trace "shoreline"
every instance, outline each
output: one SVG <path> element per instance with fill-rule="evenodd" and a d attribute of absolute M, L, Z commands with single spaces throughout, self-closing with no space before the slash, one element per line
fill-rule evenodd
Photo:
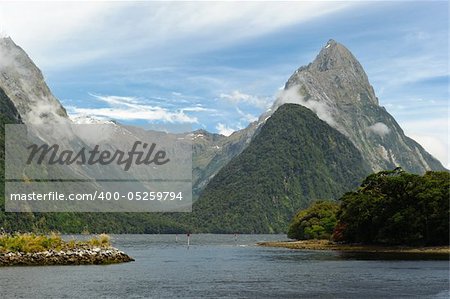
<path fill-rule="evenodd" d="M 258 242 L 256 245 L 266 247 L 278 247 L 299 250 L 337 251 L 344 253 L 378 254 L 385 255 L 391 255 L 407 257 L 412 257 L 410 258 L 418 257 L 444 259 L 450 259 L 450 246 L 415 247 L 401 246 L 364 245 L 360 244 L 340 244 L 326 240 L 302 240 L 300 241 L 278 241 Z"/>
<path fill-rule="evenodd" d="M 54 233 L 47 235 L 38 235 L 31 233 L 22 233 L 6 234 L 4 233 L 0 235 L 0 267 L 5 266 L 34 266 L 57 265 L 96 265 L 122 263 L 134 261 L 134 259 L 122 251 L 112 246 L 108 235 L 102 234 L 83 241 L 78 241 L 74 239 L 66 241 L 62 239 L 61 235 Z"/>
<path fill-rule="evenodd" d="M 0 253 L 0 267 L 5 266 L 30 266 L 63 265 L 101 265 L 122 263 L 134 261 L 134 259 L 118 249 L 113 247 L 94 247 L 89 249 L 79 248 L 71 250 L 50 250 L 32 253 L 14 252 Z"/>

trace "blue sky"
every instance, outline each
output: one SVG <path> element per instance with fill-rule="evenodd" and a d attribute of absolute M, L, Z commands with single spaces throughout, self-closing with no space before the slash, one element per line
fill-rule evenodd
<path fill-rule="evenodd" d="M 109 116 L 125 123 L 168 122 L 191 123 L 193 127 L 226 134 L 245 127 L 271 105 L 279 89 L 297 68 L 312 61 L 322 47 L 332 38 L 348 47 L 364 67 L 382 105 L 394 116 L 408 135 L 419 142 L 449 167 L 448 116 L 449 83 L 448 54 L 448 1 L 406 2 L 395 1 L 345 2 L 328 1 L 324 2 L 219 2 L 156 2 L 0 3 L 0 25 L 31 57 L 42 70 L 51 89 L 72 115 L 92 114 L 101 117 Z"/>

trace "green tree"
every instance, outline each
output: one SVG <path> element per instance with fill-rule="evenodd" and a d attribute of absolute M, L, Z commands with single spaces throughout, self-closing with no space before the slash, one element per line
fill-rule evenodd
<path fill-rule="evenodd" d="M 313 239 L 330 239 L 332 233 L 337 221 L 336 216 L 339 206 L 336 202 L 330 201 L 318 201 L 313 203 L 306 209 L 299 211 L 293 219 L 289 226 L 288 235 L 289 238 L 300 240 Z"/>
<path fill-rule="evenodd" d="M 406 173 L 399 168 L 392 171 L 384 171 L 368 176 L 357 191 L 347 193 L 340 199 L 341 207 L 337 214 L 338 222 L 334 232 L 333 239 L 337 241 L 387 244 L 422 245 L 436 245 L 449 244 L 449 204 L 450 194 L 449 190 L 450 174 L 446 172 L 428 172 L 422 176 Z"/>

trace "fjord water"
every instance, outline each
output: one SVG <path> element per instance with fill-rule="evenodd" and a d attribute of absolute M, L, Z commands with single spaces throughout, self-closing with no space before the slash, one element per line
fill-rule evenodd
<path fill-rule="evenodd" d="M 399 298 L 449 298 L 449 261 L 403 260 L 388 260 L 360 257 L 345 257 L 337 252 L 325 251 L 299 251 L 280 248 L 271 248 L 254 246 L 257 241 L 284 240 L 285 235 L 238 235 L 236 240 L 234 235 L 191 235 L 189 248 L 186 235 L 179 235 L 176 243 L 176 235 L 112 235 L 112 244 L 135 258 L 135 262 L 115 265 L 85 266 L 8 267 L 0 269 L 0 293 L 2 298 L 156 298 L 164 297 L 201 298 L 235 297 L 244 298 Z"/>

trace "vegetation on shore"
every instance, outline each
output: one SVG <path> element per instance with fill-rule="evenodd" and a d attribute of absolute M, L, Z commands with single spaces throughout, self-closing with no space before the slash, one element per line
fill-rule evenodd
<path fill-rule="evenodd" d="M 344 244 L 326 240 L 302 240 L 300 241 L 268 242 L 262 242 L 258 243 L 259 246 L 272 247 L 279 247 L 291 249 L 308 250 L 329 250 L 346 252 L 359 253 L 384 254 L 390 254 L 403 257 L 420 258 L 425 258 L 450 259 L 450 247 L 448 246 L 415 247 L 407 246 L 388 246 L 378 245 L 356 244 Z"/>
<path fill-rule="evenodd" d="M 0 234 L 0 266 L 25 266 L 64 265 L 94 265 L 120 263 L 135 261 L 134 259 L 118 249 L 111 246 L 109 236 L 105 234 L 100 235 L 84 241 L 71 240 L 67 241 L 63 240 L 59 234 L 53 233 L 49 235 L 38 235 L 30 233 L 21 234 L 17 233 L 13 234 L 6 234 Z"/>
<path fill-rule="evenodd" d="M 446 172 L 427 172 L 422 176 L 406 173 L 399 168 L 392 171 L 384 171 L 370 175 L 364 180 L 358 190 L 346 193 L 339 201 L 339 208 L 331 203 L 324 202 L 314 203 L 307 209 L 300 211 L 294 218 L 291 223 L 288 236 L 297 240 L 320 239 L 326 239 L 346 243 L 421 246 L 430 246 L 449 245 L 449 222 L 450 174 Z"/>
<path fill-rule="evenodd" d="M 302 240 L 311 239 L 330 239 L 337 222 L 337 218 L 336 215 L 339 209 L 339 205 L 337 202 L 329 201 L 318 201 L 312 203 L 308 208 L 299 211 L 293 219 L 288 230 L 288 237 L 292 239 Z"/>
<path fill-rule="evenodd" d="M 64 251 L 78 249 L 88 249 L 96 247 L 107 248 L 111 246 L 110 242 L 110 238 L 107 234 L 102 234 L 85 241 L 72 240 L 64 241 L 59 234 L 53 233 L 49 235 L 38 235 L 31 233 L 26 233 L 22 234 L 17 233 L 13 234 L 0 234 L 0 253 L 18 252 L 23 253 L 34 253 L 52 250 L 57 251 Z"/>

